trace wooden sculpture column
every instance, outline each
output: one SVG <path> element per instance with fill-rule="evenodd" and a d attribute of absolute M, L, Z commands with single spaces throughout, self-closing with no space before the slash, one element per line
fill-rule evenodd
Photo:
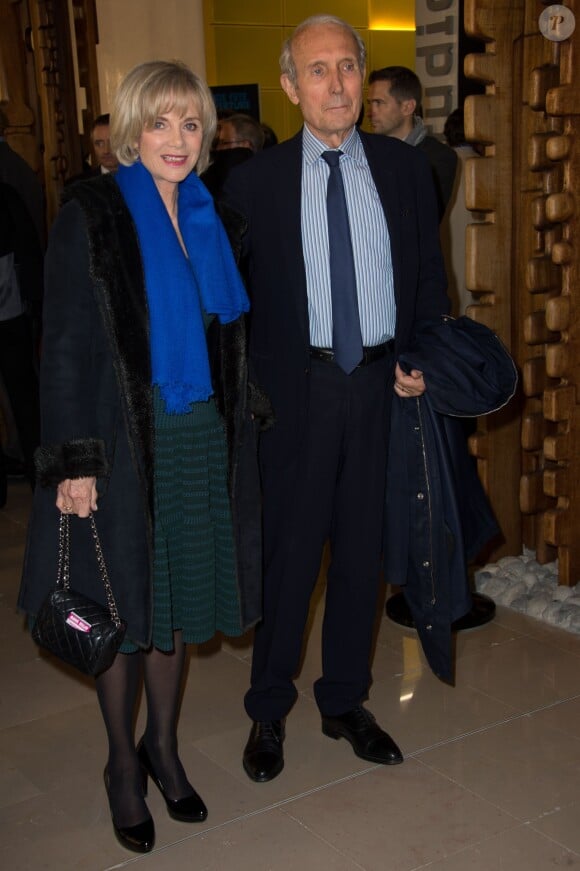
<path fill-rule="evenodd" d="M 49 226 L 58 211 L 63 184 L 67 175 L 80 171 L 81 166 L 70 28 L 68 0 L 33 0 L 29 4 L 31 27 L 31 37 L 34 48 L 34 58 L 41 113 L 44 142 L 44 170 L 46 187 L 47 213 Z"/>
<path fill-rule="evenodd" d="M 517 120 L 512 121 L 515 99 L 521 85 L 517 75 L 524 16 L 524 0 L 465 0 L 465 31 L 487 43 L 485 53 L 468 55 L 465 60 L 465 73 L 486 83 L 486 94 L 468 97 L 465 103 L 465 130 L 467 139 L 486 144 L 485 158 L 469 160 L 466 165 L 466 203 L 468 208 L 488 213 L 486 222 L 469 226 L 466 241 L 466 285 L 478 298 L 478 304 L 469 307 L 468 315 L 494 330 L 518 361 L 521 328 L 514 292 L 517 285 L 517 274 L 513 249 L 516 218 L 513 193 L 513 182 L 517 156 L 514 140 Z M 489 417 L 479 418 L 477 431 L 470 439 L 471 452 L 477 457 L 479 473 L 503 533 L 504 541 L 489 555 L 490 559 L 521 553 L 522 528 L 518 497 L 521 473 L 520 444 L 520 399 L 514 399 L 507 408 Z"/>
<path fill-rule="evenodd" d="M 37 97 L 36 91 L 31 87 L 27 67 L 24 34 L 28 11 L 26 6 L 19 0 L 0 0 L 0 99 L 8 125 L 7 138 L 10 146 L 26 160 L 42 182 L 42 160 L 39 146 L 38 123 L 33 110 Z"/>
<path fill-rule="evenodd" d="M 552 43 L 553 61 L 558 70 L 558 82 L 547 90 L 545 96 L 545 112 L 552 130 L 546 141 L 546 156 L 555 168 L 545 170 L 545 219 L 552 229 L 545 236 L 544 256 L 548 258 L 559 278 L 546 304 L 546 327 L 555 334 L 556 340 L 546 350 L 546 368 L 551 384 L 544 392 L 544 415 L 552 430 L 544 440 L 545 466 L 543 476 L 544 494 L 556 504 L 544 513 L 543 532 L 547 544 L 557 547 L 560 583 L 571 585 L 580 581 L 580 537 L 578 533 L 580 510 L 580 293 L 579 207 L 577 191 L 580 185 L 580 97 L 578 85 L 580 58 L 580 10 L 577 2 L 567 2 L 566 6 L 576 13 L 576 31 L 562 43 Z"/>
<path fill-rule="evenodd" d="M 486 82 L 486 94 L 466 100 L 466 132 L 469 139 L 486 143 L 486 159 L 470 162 L 466 178 L 467 207 L 488 212 L 488 222 L 468 228 L 466 279 L 478 299 L 468 315 L 491 326 L 511 350 L 521 372 L 520 399 L 503 414 L 481 419 L 471 445 L 483 480 L 506 539 L 490 558 L 520 553 L 522 543 L 533 549 L 541 563 L 558 557 L 560 583 L 573 584 L 580 580 L 580 537 L 575 534 L 574 520 L 580 517 L 580 339 L 578 205 L 574 195 L 580 180 L 580 151 L 578 143 L 580 96 L 577 84 L 580 35 L 578 29 L 559 43 L 541 35 L 537 20 L 550 3 L 537 0 L 466 0 L 465 29 L 486 42 L 486 52 L 466 58 L 466 74 Z M 573 11 L 578 0 L 569 0 L 564 6 Z"/>

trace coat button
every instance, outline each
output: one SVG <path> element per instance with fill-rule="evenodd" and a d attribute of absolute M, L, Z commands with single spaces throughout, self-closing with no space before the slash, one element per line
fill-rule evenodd
<path fill-rule="evenodd" d="M 417 494 L 416 498 L 421 501 L 424 500 L 425 496 L 423 492 L 419 491 Z"/>
<path fill-rule="evenodd" d="M 429 568 L 430 566 L 430 561 L 426 560 L 424 562 L 423 560 L 422 566 L 425 568 Z"/>

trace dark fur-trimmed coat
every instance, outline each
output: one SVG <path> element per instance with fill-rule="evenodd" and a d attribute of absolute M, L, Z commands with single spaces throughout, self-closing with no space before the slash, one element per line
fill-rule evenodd
<path fill-rule="evenodd" d="M 142 265 L 135 227 L 118 187 L 110 174 L 71 186 L 52 231 L 47 255 L 43 353 L 41 369 L 42 445 L 37 455 L 38 480 L 30 523 L 19 606 L 34 615 L 56 579 L 59 513 L 55 506 L 55 487 L 62 479 L 96 475 L 100 501 L 96 520 L 119 611 L 128 624 L 128 636 L 145 648 L 151 641 L 153 526 L 153 413 L 148 316 Z M 207 335 L 216 401 L 223 418 L 228 444 L 228 474 L 236 549 L 241 608 L 240 629 L 246 629 L 259 619 L 261 607 L 261 519 L 254 416 L 259 418 L 268 411 L 266 399 L 254 389 L 252 410 L 248 405 L 245 325 L 243 316 L 228 325 L 220 325 L 215 318 Z M 104 599 L 88 523 L 75 517 L 71 521 L 71 586 L 99 601 Z M 237 254 L 242 227 L 232 214 L 223 217 Z"/>

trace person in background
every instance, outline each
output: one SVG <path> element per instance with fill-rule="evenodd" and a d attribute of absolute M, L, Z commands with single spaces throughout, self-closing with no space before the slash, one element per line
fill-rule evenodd
<path fill-rule="evenodd" d="M 40 442 L 40 424 L 37 365 L 38 359 L 35 324 L 39 321 L 42 304 L 43 278 L 43 254 L 34 223 L 22 199 L 15 188 L 0 181 L 0 374 L 14 421 L 19 445 L 23 460 L 23 473 L 33 488 L 35 484 L 34 453 Z M 11 457 L 6 457 L 0 444 L 0 508 L 6 501 L 8 471 L 15 466 Z"/>
<path fill-rule="evenodd" d="M 445 275 L 439 243 L 436 199 L 429 163 L 419 149 L 411 149 L 395 138 L 370 135 L 356 129 L 363 98 L 366 46 L 354 28 L 334 15 L 316 15 L 299 24 L 284 45 L 280 60 L 282 89 L 304 117 L 304 128 L 293 138 L 259 153 L 230 173 L 223 199 L 247 220 L 241 260 L 252 304 L 250 323 L 250 364 L 257 380 L 271 399 L 276 423 L 260 437 L 264 546 L 264 619 L 256 626 L 250 686 L 244 704 L 252 723 L 242 762 L 249 779 L 266 783 L 280 774 L 284 765 L 285 721 L 298 696 L 294 679 L 299 666 L 305 626 L 326 540 L 330 540 L 331 560 L 327 578 L 322 644 L 322 675 L 313 686 L 324 735 L 348 740 L 357 756 L 374 763 L 390 765 L 404 761 L 399 747 L 363 704 L 369 693 L 373 630 L 378 604 L 388 433 L 392 393 L 411 399 L 426 390 L 421 371 L 404 372 L 396 363 L 396 354 L 410 343 L 417 319 L 438 317 L 448 310 Z"/>
<path fill-rule="evenodd" d="M 261 567 L 259 486 L 254 446 L 255 409 L 249 410 L 244 331 L 248 300 L 213 201 L 196 174 L 206 168 L 216 125 L 215 107 L 208 87 L 185 64 L 156 61 L 137 66 L 121 81 L 111 116 L 111 140 L 120 165 L 117 171 L 69 186 L 51 234 L 47 256 L 41 384 L 42 443 L 37 455 L 38 482 L 31 516 L 19 604 L 33 619 L 53 583 L 57 565 L 59 517 L 64 512 L 71 516 L 71 585 L 105 605 L 87 517 L 98 510 L 97 525 L 119 613 L 127 625 L 126 637 L 111 667 L 96 678 L 96 688 L 110 748 L 104 778 L 116 837 L 124 847 L 140 853 L 153 849 L 155 826 L 145 802 L 147 777 L 159 788 L 171 817 L 190 824 L 206 819 L 207 808 L 189 780 L 178 753 L 177 720 L 186 644 L 207 641 L 218 631 L 237 636 L 257 621 L 260 613 Z M 133 728 L 141 678 L 144 677 L 147 717 L 144 733 L 136 745 Z M 239 221 L 230 223 L 235 240 Z"/>
<path fill-rule="evenodd" d="M 32 219 L 40 246 L 44 251 L 46 226 L 45 215 L 45 201 L 43 187 L 36 173 L 32 168 L 10 145 L 6 135 L 9 125 L 7 115 L 7 103 L 3 106 L 0 105 L 0 181 L 16 189 Z"/>
<path fill-rule="evenodd" d="M 278 140 L 277 136 L 272 127 L 262 121 L 261 125 L 264 135 L 264 139 L 263 148 L 269 148 L 274 146 L 278 144 Z"/>
<path fill-rule="evenodd" d="M 431 166 L 437 194 L 439 217 L 441 221 L 451 197 L 457 165 L 457 157 L 453 150 L 429 134 L 420 115 L 422 96 L 422 88 L 418 76 L 411 70 L 402 66 L 390 66 L 370 72 L 367 104 L 369 122 L 374 133 L 395 137 L 421 149 L 426 155 Z"/>
<path fill-rule="evenodd" d="M 91 125 L 91 133 L 92 159 L 91 163 L 84 162 L 82 172 L 73 176 L 65 181 L 65 186 L 82 179 L 86 179 L 117 171 L 118 163 L 117 157 L 111 147 L 110 130 L 110 114 L 106 113 L 98 116 Z"/>
<path fill-rule="evenodd" d="M 236 148 L 246 148 L 256 152 L 262 149 L 265 136 L 261 125 L 256 119 L 249 115 L 238 113 L 219 121 L 214 147 L 217 151 Z"/>
<path fill-rule="evenodd" d="M 91 141 L 96 161 L 95 174 L 99 174 L 114 172 L 118 167 L 118 159 L 111 147 L 110 128 L 110 114 L 106 113 L 98 116 L 94 121 L 91 130 Z"/>
<path fill-rule="evenodd" d="M 212 149 L 211 162 L 201 177 L 204 183 L 216 200 L 220 198 L 224 185 L 229 174 L 234 167 L 252 158 L 254 154 L 261 150 L 264 142 L 264 133 L 260 124 L 256 119 L 249 115 L 238 113 L 234 113 L 218 120 L 217 130 Z"/>

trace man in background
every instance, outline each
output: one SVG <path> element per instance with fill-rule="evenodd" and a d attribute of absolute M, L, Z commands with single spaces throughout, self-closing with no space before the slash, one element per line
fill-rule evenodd
<path fill-rule="evenodd" d="M 33 488 L 35 483 L 34 452 L 40 441 L 40 416 L 38 395 L 36 325 L 40 320 L 43 283 L 43 253 L 34 224 L 23 199 L 13 186 L 0 182 L 0 378 L 5 389 L 14 420 L 23 461 L 23 472 Z M 4 455 L 4 446 L 0 444 L 0 508 L 6 500 L 6 481 L 11 468 L 16 464 Z"/>
<path fill-rule="evenodd" d="M 110 134 L 110 115 L 107 113 L 97 117 L 93 123 L 91 133 L 91 140 L 96 161 L 96 165 L 95 169 L 101 174 L 113 172 L 118 168 L 118 161 L 111 149 Z"/>
<path fill-rule="evenodd" d="M 212 150 L 212 161 L 210 165 L 200 177 L 214 198 L 219 199 L 224 185 L 229 174 L 233 168 L 250 159 L 264 147 L 265 134 L 261 125 L 256 119 L 249 115 L 241 113 L 234 113 L 218 120 L 218 126 Z"/>
<path fill-rule="evenodd" d="M 39 425 L 37 371 L 41 316 L 42 284 L 42 262 L 45 243 L 45 207 L 44 190 L 37 174 L 24 158 L 10 146 L 6 133 L 10 125 L 7 115 L 8 104 L 0 105 L 0 419 L 3 424 L 3 437 L 0 446 L 0 505 L 5 501 L 7 475 L 23 474 L 34 484 L 33 452 L 39 441 Z"/>
<path fill-rule="evenodd" d="M 441 221 L 452 194 L 457 165 L 457 156 L 453 150 L 428 133 L 420 114 L 422 98 L 422 87 L 419 79 L 413 71 L 403 66 L 389 66 L 371 72 L 369 76 L 368 105 L 368 118 L 374 133 L 395 137 L 423 150 L 427 157 L 431 166 L 437 194 L 439 215 Z"/>
<path fill-rule="evenodd" d="M 17 191 L 25 206 L 34 224 L 39 244 L 44 250 L 45 232 L 45 211 L 44 194 L 42 185 L 36 173 L 28 163 L 10 145 L 5 135 L 9 124 L 4 110 L 0 106 L 0 181 L 12 187 Z"/>
<path fill-rule="evenodd" d="M 93 163 L 85 165 L 84 171 L 66 180 L 66 184 L 86 178 L 90 178 L 99 175 L 114 172 L 118 166 L 117 158 L 111 149 L 110 134 L 110 115 L 106 113 L 98 116 L 93 122 L 90 135 L 93 153 Z"/>
<path fill-rule="evenodd" d="M 238 113 L 219 121 L 216 139 L 214 145 L 215 150 L 221 150 L 239 148 L 246 148 L 255 153 L 263 148 L 265 135 L 261 125 L 256 119 L 246 114 Z"/>

